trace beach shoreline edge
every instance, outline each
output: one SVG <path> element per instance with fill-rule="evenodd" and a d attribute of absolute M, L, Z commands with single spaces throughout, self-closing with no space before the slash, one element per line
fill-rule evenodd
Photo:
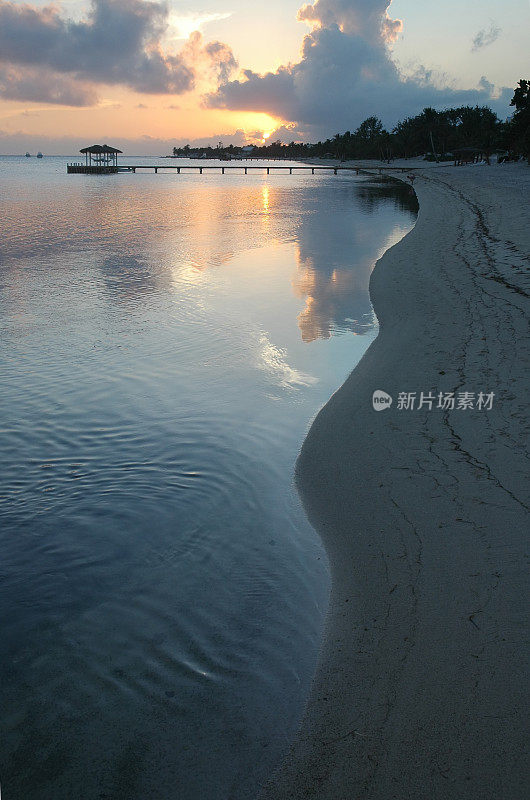
<path fill-rule="evenodd" d="M 527 509 L 525 450 L 525 343 L 528 283 L 524 268 L 530 245 L 524 219 L 524 198 L 530 186 L 530 170 L 524 165 L 418 170 L 414 187 L 421 206 L 415 227 L 377 261 L 369 287 L 380 326 L 379 334 L 355 369 L 316 417 L 301 450 L 296 469 L 296 481 L 308 518 L 326 545 L 332 574 L 332 594 L 318 666 L 299 732 L 282 767 L 258 796 L 264 800 L 315 798 L 322 800 L 388 800 L 392 798 L 469 800 L 516 800 L 524 778 L 525 663 L 520 600 L 524 591 L 524 522 Z M 490 410 L 398 409 L 399 393 L 462 393 L 494 393 L 496 401 Z M 393 405 L 381 413 L 374 413 L 373 391 L 383 391 L 393 398 Z"/>

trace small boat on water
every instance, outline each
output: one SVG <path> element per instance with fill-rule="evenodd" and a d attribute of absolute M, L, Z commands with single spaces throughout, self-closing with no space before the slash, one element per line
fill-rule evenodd
<path fill-rule="evenodd" d="M 43 156 L 42 152 L 39 151 L 37 154 L 37 158 L 43 158 Z"/>
<path fill-rule="evenodd" d="M 26 158 L 30 158 L 31 156 L 32 155 L 28 152 L 26 152 L 25 155 Z"/>

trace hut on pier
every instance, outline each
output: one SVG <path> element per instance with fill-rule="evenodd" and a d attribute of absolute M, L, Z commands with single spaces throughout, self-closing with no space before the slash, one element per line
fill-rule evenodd
<path fill-rule="evenodd" d="M 123 152 L 106 144 L 102 145 L 97 144 L 81 149 L 80 153 L 85 155 L 85 163 L 68 164 L 68 172 L 78 172 L 88 174 L 105 174 L 118 172 L 118 163 L 117 156 Z"/>

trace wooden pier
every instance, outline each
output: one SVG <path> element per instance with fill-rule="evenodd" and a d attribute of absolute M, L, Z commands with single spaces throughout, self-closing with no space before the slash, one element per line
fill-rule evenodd
<path fill-rule="evenodd" d="M 90 174 L 104 174 L 129 172 L 134 174 L 138 171 L 171 172 L 178 174 L 190 174 L 195 173 L 202 174 L 209 171 L 224 174 L 229 171 L 247 175 L 251 171 L 261 171 L 269 175 L 274 172 L 279 172 L 290 175 L 308 170 L 313 174 L 323 171 L 332 172 L 335 176 L 340 172 L 355 172 L 356 174 L 372 172 L 376 169 L 381 175 L 385 171 L 394 171 L 404 172 L 408 171 L 409 167 L 376 166 L 372 167 L 360 166 L 322 165 L 270 165 L 266 164 L 260 165 L 179 165 L 168 164 L 158 165 L 149 165 L 145 164 L 110 166 L 88 166 L 79 163 L 67 164 L 67 173 Z"/>
<path fill-rule="evenodd" d="M 405 166 L 353 165 L 344 166 L 340 163 L 330 164 L 284 163 L 271 165 L 270 160 L 285 160 L 277 157 L 265 158 L 258 156 L 247 156 L 242 163 L 228 165 L 223 161 L 212 164 L 178 164 L 174 163 L 154 164 L 118 164 L 118 156 L 122 151 L 106 144 L 89 146 L 79 151 L 85 156 L 85 162 L 67 163 L 67 174 L 111 174 L 127 172 L 134 173 L 138 171 L 171 172 L 178 174 L 201 174 L 209 171 L 224 174 L 231 170 L 246 175 L 251 171 L 261 171 L 269 175 L 274 172 L 289 174 L 311 171 L 312 176 L 321 171 L 333 172 L 334 176 L 341 172 L 354 172 L 358 174 L 372 175 L 375 171 L 382 175 L 384 171 L 408 172 L 410 168 Z M 244 162 L 258 159 L 265 163 L 257 164 L 249 164 Z M 161 156 L 163 160 L 177 158 L 174 156 Z"/>
<path fill-rule="evenodd" d="M 217 164 L 214 165 L 119 165 L 118 172 L 134 172 L 144 170 L 157 172 L 162 171 L 176 172 L 177 174 L 196 173 L 202 174 L 208 171 L 224 174 L 229 171 L 235 171 L 240 174 L 247 174 L 251 171 L 262 171 L 269 175 L 273 172 L 287 173 L 291 175 L 296 172 L 309 171 L 313 174 L 319 171 L 331 171 L 336 175 L 342 171 L 354 172 L 358 174 L 369 169 L 377 169 L 381 175 L 384 170 L 407 172 L 408 167 L 377 167 L 328 165 L 271 165 L 267 164 L 259 165 L 229 165 Z"/>
<path fill-rule="evenodd" d="M 118 166 L 98 165 L 88 165 L 80 163 L 71 163 L 67 165 L 67 174 L 114 174 L 118 172 Z"/>

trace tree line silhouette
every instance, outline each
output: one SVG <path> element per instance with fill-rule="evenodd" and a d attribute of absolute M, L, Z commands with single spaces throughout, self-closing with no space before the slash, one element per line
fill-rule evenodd
<path fill-rule="evenodd" d="M 501 152 L 508 158 L 530 157 L 530 81 L 520 79 L 510 105 L 516 109 L 511 118 L 504 122 L 487 106 L 464 106 L 437 111 L 433 108 L 425 108 L 419 115 L 399 121 L 391 132 L 385 129 L 381 120 L 374 116 L 369 117 L 354 131 L 336 135 L 326 140 L 311 144 L 292 142 L 285 144 L 278 140 L 255 148 L 252 155 L 256 156 L 293 159 L 326 156 L 341 160 L 358 159 L 377 159 L 388 160 L 421 156 L 434 160 L 452 158 L 454 151 L 463 148 L 474 148 L 482 152 L 487 158 L 495 152 Z M 232 145 L 222 148 L 198 148 L 209 157 L 242 155 L 242 148 Z M 173 148 L 173 155 L 185 155 L 192 151 L 188 144 L 185 148 Z"/>

